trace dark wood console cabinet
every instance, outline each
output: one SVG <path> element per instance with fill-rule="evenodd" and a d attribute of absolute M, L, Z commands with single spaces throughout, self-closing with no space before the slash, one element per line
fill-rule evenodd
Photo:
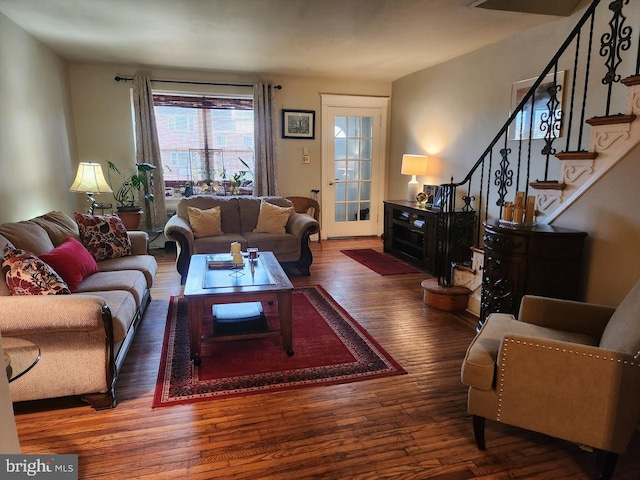
<path fill-rule="evenodd" d="M 527 294 L 574 300 L 583 300 L 583 256 L 584 240 L 588 233 L 547 225 L 518 228 L 501 225 L 496 221 L 485 224 L 484 240 L 484 268 L 482 282 L 481 313 L 477 328 L 481 327 L 489 313 L 510 313 L 517 317 L 522 297 Z"/>
<path fill-rule="evenodd" d="M 430 273 L 437 274 L 438 268 L 444 268 L 441 264 L 439 267 L 436 256 L 438 237 L 443 242 L 442 228 L 438 229 L 439 222 L 443 224 L 440 211 L 421 207 L 416 203 L 403 200 L 384 200 L 384 252 L 392 254 L 416 264 Z M 470 258 L 471 252 L 469 248 L 472 244 L 473 231 L 460 227 L 466 220 L 475 218 L 475 212 L 453 212 L 450 224 L 455 233 L 450 241 L 454 242 L 451 261 L 462 262 Z"/>

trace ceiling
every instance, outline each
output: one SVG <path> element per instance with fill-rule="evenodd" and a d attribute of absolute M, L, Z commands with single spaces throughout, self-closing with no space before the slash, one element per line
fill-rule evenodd
<path fill-rule="evenodd" d="M 390 81 L 496 42 L 520 32 L 560 18 L 554 15 L 502 10 L 505 2 L 501 0 L 499 10 L 471 7 L 485 2 L 466 0 L 0 0 L 0 12 L 66 59 L 76 62 L 102 62 L 130 64 L 138 68 L 170 67 L 184 69 Z M 557 15 L 557 4 L 568 4 L 570 12 L 580 0 L 536 0 L 536 4 L 548 3 Z M 517 4 L 523 0 L 505 0 Z"/>

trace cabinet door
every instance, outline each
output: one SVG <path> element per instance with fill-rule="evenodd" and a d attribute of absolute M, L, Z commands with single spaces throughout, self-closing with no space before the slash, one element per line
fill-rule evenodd
<path fill-rule="evenodd" d="M 521 298 L 524 293 L 524 281 L 526 277 L 526 258 L 519 256 L 508 256 L 489 250 L 485 250 L 485 259 L 481 303 L 481 320 L 482 324 L 490 313 L 509 313 L 517 315 Z"/>

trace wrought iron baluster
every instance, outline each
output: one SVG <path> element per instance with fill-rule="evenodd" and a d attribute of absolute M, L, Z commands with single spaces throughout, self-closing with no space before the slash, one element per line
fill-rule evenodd
<path fill-rule="evenodd" d="M 586 66 L 583 97 L 582 102 L 581 115 L 578 140 L 578 146 L 577 150 L 581 150 L 583 138 L 587 100 L 588 87 L 590 76 L 591 61 L 593 45 L 595 14 L 595 10 L 591 13 L 590 20 L 588 50 L 586 61 Z"/>
<path fill-rule="evenodd" d="M 546 104 L 547 110 L 541 116 L 541 123 L 540 130 L 545 132 L 544 138 L 545 144 L 541 152 L 546 157 L 545 164 L 545 168 L 544 181 L 548 180 L 548 169 L 550 156 L 555 155 L 556 150 L 553 146 L 554 140 L 558 137 L 560 130 L 563 116 L 563 112 L 559 107 L 558 93 L 562 91 L 562 86 L 557 83 L 557 62 L 554 69 L 553 83 L 546 90 L 549 98 Z"/>
<path fill-rule="evenodd" d="M 606 57 L 605 64 L 607 71 L 601 82 L 607 86 L 607 99 L 606 103 L 605 116 L 609 116 L 613 83 L 618 83 L 620 80 L 620 76 L 616 71 L 622 60 L 621 52 L 628 50 L 631 45 L 631 40 L 632 28 L 625 25 L 626 18 L 622 12 L 624 5 L 628 4 L 630 0 L 615 0 L 609 4 L 609 9 L 613 12 L 613 16 L 609 23 L 611 31 L 603 34 L 601 38 L 600 56 Z"/>
<path fill-rule="evenodd" d="M 495 171 L 495 176 L 494 185 L 498 187 L 498 200 L 496 201 L 496 205 L 502 207 L 504 204 L 504 200 L 509 187 L 513 186 L 513 171 L 510 167 L 510 162 L 508 156 L 512 150 L 508 148 L 504 148 L 500 150 L 501 157 L 502 157 L 499 165 L 499 169 Z"/>

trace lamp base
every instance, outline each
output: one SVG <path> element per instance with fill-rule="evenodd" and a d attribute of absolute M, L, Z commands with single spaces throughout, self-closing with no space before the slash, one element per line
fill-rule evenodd
<path fill-rule="evenodd" d="M 417 202 L 416 197 L 418 193 L 419 189 L 419 185 L 418 183 L 415 175 L 413 175 L 411 180 L 408 183 L 407 197 L 407 201 L 413 202 Z"/>

